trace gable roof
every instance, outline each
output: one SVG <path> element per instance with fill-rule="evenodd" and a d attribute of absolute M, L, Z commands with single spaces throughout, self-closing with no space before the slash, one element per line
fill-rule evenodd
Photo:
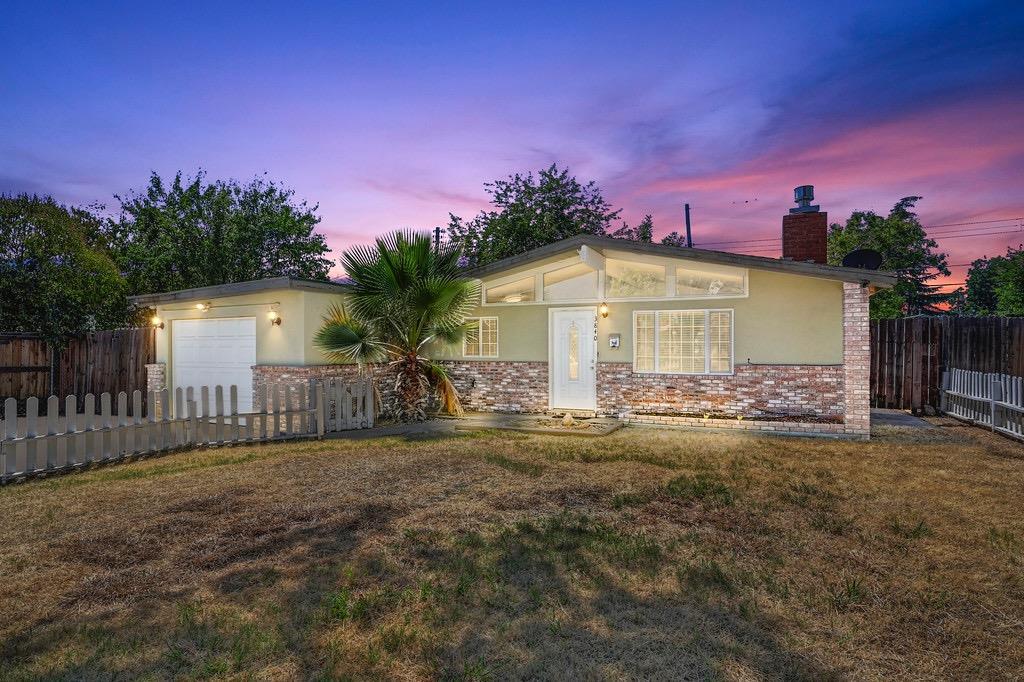
<path fill-rule="evenodd" d="M 466 274 L 478 279 L 513 268 L 529 264 L 584 245 L 594 248 L 640 253 L 672 258 L 679 258 L 701 262 L 783 272 L 825 279 L 866 284 L 882 287 L 890 287 L 896 283 L 896 276 L 891 273 L 742 254 L 685 247 L 680 247 L 585 234 L 572 237 L 485 265 L 470 269 Z"/>
<path fill-rule="evenodd" d="M 285 277 L 270 278 L 159 293 L 141 295 L 129 297 L 130 301 L 141 306 L 149 306 L 169 302 L 234 296 L 271 290 L 290 289 L 334 293 L 342 293 L 348 289 L 348 285 L 341 283 Z"/>

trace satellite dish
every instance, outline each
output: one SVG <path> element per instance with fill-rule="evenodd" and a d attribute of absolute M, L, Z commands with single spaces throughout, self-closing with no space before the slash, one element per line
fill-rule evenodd
<path fill-rule="evenodd" d="M 843 266 L 853 268 L 869 270 L 877 270 L 882 264 L 882 256 L 879 252 L 872 249 L 858 249 L 851 252 L 845 256 L 842 262 Z"/>

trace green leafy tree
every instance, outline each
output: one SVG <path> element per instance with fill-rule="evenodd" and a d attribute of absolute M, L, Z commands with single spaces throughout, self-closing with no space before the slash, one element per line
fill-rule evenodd
<path fill-rule="evenodd" d="M 653 240 L 653 232 L 654 228 L 652 216 L 648 213 L 636 227 L 632 227 L 625 223 L 621 227 L 610 234 L 609 236 L 616 238 L 640 242 L 651 243 Z"/>
<path fill-rule="evenodd" d="M 833 223 L 828 234 L 828 260 L 830 264 L 840 265 L 844 257 L 853 250 L 864 248 L 874 249 L 882 254 L 881 270 L 894 272 L 899 280 L 893 288 L 880 291 L 873 295 L 870 302 L 870 315 L 872 319 L 897 317 L 908 315 L 943 312 L 938 306 L 951 301 L 955 294 L 935 292 L 927 283 L 941 275 L 949 276 L 946 253 L 936 251 L 938 244 L 928 237 L 913 209 L 921 197 L 911 196 L 900 199 L 888 214 L 883 216 L 871 211 L 855 211 L 843 225 Z"/>
<path fill-rule="evenodd" d="M 967 276 L 965 289 L 961 300 L 956 307 L 957 312 L 970 315 L 1024 316 L 1024 245 L 1017 248 L 1008 248 L 1005 256 L 977 259 L 972 263 Z"/>
<path fill-rule="evenodd" d="M 461 254 L 459 245 L 449 242 L 434 249 L 430 235 L 410 232 L 396 232 L 377 239 L 374 246 L 356 246 L 344 252 L 341 261 L 351 282 L 351 290 L 346 296 L 346 303 L 333 308 L 314 337 L 315 343 L 337 362 L 357 362 L 364 366 L 385 362 L 395 377 L 396 405 L 385 405 L 385 411 L 404 421 L 424 420 L 430 391 L 435 391 L 444 409 L 453 414 L 462 413 L 458 396 L 444 366 L 428 357 L 427 353 L 434 343 L 457 343 L 466 332 L 465 319 L 478 299 L 477 285 L 463 276 L 459 264 Z"/>
<path fill-rule="evenodd" d="M 660 242 L 664 245 L 680 247 L 687 247 L 686 237 L 678 232 L 674 231 L 664 237 Z"/>
<path fill-rule="evenodd" d="M 261 177 L 244 184 L 233 181 L 217 181 L 206 183 L 203 171 L 186 180 L 179 171 L 168 185 L 154 172 L 145 191 L 120 197 L 120 217 L 107 223 L 106 229 L 117 263 L 125 275 L 132 295 L 282 276 L 326 280 L 330 269 L 329 249 L 323 236 L 313 231 L 320 219 L 316 214 L 317 207 L 294 201 L 294 191 Z"/>
<path fill-rule="evenodd" d="M 39 333 L 55 344 L 60 344 L 70 337 L 92 330 L 116 328 L 132 321 L 132 310 L 126 298 L 126 283 L 107 252 L 102 236 L 100 219 L 87 210 L 62 206 L 49 197 L 20 195 L 12 197 L 0 196 L 0 330 Z"/>
<path fill-rule="evenodd" d="M 560 169 L 554 164 L 538 173 L 517 174 L 485 185 L 494 209 L 480 212 L 474 219 L 466 220 L 452 213 L 448 229 L 449 240 L 461 247 L 469 265 L 483 265 L 579 234 L 605 235 L 622 211 L 612 209 L 593 180 L 583 185 L 565 169 Z"/>

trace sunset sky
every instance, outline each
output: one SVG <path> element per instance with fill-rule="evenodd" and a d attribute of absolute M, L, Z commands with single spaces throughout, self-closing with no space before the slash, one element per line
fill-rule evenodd
<path fill-rule="evenodd" d="M 446 225 L 449 211 L 468 217 L 487 205 L 483 182 L 558 162 L 583 180 L 594 179 L 631 224 L 651 212 L 659 235 L 682 228 L 682 204 L 691 203 L 697 245 L 776 238 L 796 184 L 815 184 L 818 202 L 837 221 L 856 209 L 886 210 L 903 195 L 921 194 L 920 213 L 956 265 L 1024 241 L 1024 4 L 935 2 L 769 3 L 552 3 L 102 3 L 5 2 L 0 33 L 0 192 L 37 192 L 71 203 L 115 203 L 112 196 L 143 187 L 151 170 L 164 175 L 206 169 L 211 177 L 247 179 L 264 171 L 320 207 L 321 226 L 335 252 L 392 228 Z M 713 246 L 778 256 L 777 241 Z M 950 281 L 962 281 L 966 268 L 957 266 Z"/>

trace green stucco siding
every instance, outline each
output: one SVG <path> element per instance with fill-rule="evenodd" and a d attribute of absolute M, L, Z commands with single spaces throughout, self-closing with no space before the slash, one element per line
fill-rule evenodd
<path fill-rule="evenodd" d="M 609 303 L 609 316 L 598 321 L 599 362 L 632 362 L 632 312 L 639 310 L 674 310 L 718 308 L 734 310 L 735 362 L 762 364 L 841 364 L 843 356 L 842 339 L 842 282 L 774 272 L 749 270 L 749 297 L 743 298 L 692 300 L 669 300 Z M 473 315 L 498 317 L 499 321 L 499 360 L 520 361 L 548 361 L 548 310 L 553 307 L 583 307 L 585 304 L 545 305 L 510 305 L 503 306 L 482 306 L 475 309 Z M 464 359 L 461 347 L 444 349 L 439 355 L 451 359 Z M 619 349 L 609 349 L 608 337 L 614 333 L 622 335 Z"/>

